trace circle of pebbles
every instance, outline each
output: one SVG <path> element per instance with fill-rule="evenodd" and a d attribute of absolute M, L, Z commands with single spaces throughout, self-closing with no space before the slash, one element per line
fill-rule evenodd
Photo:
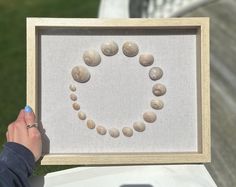
<path fill-rule="evenodd" d="M 80 103 L 76 102 L 78 97 L 75 93 L 77 89 L 75 85 L 71 84 L 68 89 L 72 92 L 70 95 L 70 99 L 74 102 L 72 106 L 75 111 L 79 111 L 78 114 L 78 118 L 81 120 L 87 120 L 86 123 L 88 129 L 95 129 L 98 134 L 103 136 L 108 134 L 113 138 L 117 138 L 121 135 L 119 129 L 113 127 L 108 129 L 102 125 L 96 125 L 96 122 L 92 118 L 87 119 L 87 114 L 79 109 L 81 109 Z M 121 133 L 126 137 L 133 137 L 134 131 L 141 132 L 145 131 L 146 127 L 145 123 L 154 123 L 157 118 L 156 113 L 149 110 L 143 113 L 143 121 L 137 121 L 133 123 L 132 127 L 127 126 L 122 128 Z M 89 69 L 86 66 L 78 65 L 73 67 L 71 73 L 72 77 L 76 82 L 81 83 L 86 83 L 90 80 L 91 76 Z M 89 68 L 97 66 L 101 64 L 102 60 L 101 56 L 95 49 L 90 49 L 83 52 L 83 61 Z M 101 45 L 100 49 L 103 55 L 109 57 L 113 56 L 117 54 L 119 50 L 118 44 L 115 41 L 111 40 L 110 41 L 106 41 Z M 134 57 L 138 55 L 139 51 L 139 47 L 136 42 L 132 41 L 125 41 L 122 46 L 122 51 L 125 56 L 130 57 Z M 150 53 L 145 52 L 139 55 L 139 63 L 144 67 L 152 66 L 155 60 L 154 56 Z M 152 81 L 156 81 L 162 78 L 163 74 L 163 70 L 159 67 L 153 66 L 149 71 L 149 77 Z M 163 96 L 166 92 L 166 86 L 160 83 L 155 83 L 152 88 L 152 92 L 156 97 Z M 158 98 L 153 98 L 150 103 L 151 108 L 157 110 L 161 110 L 164 106 L 164 102 Z"/>

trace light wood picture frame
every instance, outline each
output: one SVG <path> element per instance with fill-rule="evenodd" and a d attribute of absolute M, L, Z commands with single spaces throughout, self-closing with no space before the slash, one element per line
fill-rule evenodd
<path fill-rule="evenodd" d="M 113 153 L 62 153 L 51 153 L 43 155 L 41 162 L 42 165 L 114 165 L 137 164 L 151 164 L 174 163 L 201 163 L 210 162 L 211 158 L 210 112 L 210 88 L 209 43 L 209 18 L 182 18 L 160 19 L 89 19 L 67 18 L 27 18 L 27 104 L 31 106 L 35 112 L 39 124 L 41 120 L 39 114 L 40 109 L 39 98 L 41 92 L 39 84 L 41 77 L 39 74 L 40 69 L 39 60 L 39 56 L 40 56 L 38 47 L 40 30 L 54 28 L 52 29 L 69 28 L 85 28 L 87 29 L 100 28 L 104 29 L 109 28 L 115 29 L 120 28 L 127 29 L 125 28 L 150 29 L 157 29 L 162 30 L 167 29 L 179 30 L 177 29 L 186 30 L 190 29 L 196 31 L 196 40 L 197 84 L 197 98 L 198 148 L 198 152 L 157 152 Z"/>

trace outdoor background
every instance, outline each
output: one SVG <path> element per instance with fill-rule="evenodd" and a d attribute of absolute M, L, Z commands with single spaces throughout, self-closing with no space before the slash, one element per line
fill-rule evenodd
<path fill-rule="evenodd" d="M 9 123 L 15 119 L 20 109 L 24 108 L 26 101 L 26 17 L 76 17 L 80 18 L 91 17 L 97 17 L 97 13 L 99 5 L 99 0 L 70 0 L 68 1 L 62 0 L 0 0 L 0 144 L 1 149 L 6 140 L 5 135 Z M 38 166 L 33 175 L 42 175 L 54 171 L 73 167 L 71 166 Z"/>
<path fill-rule="evenodd" d="M 236 18 L 236 0 L 209 0 L 209 3 L 203 4 L 177 16 L 196 17 L 210 17 L 211 23 L 210 35 L 211 39 L 210 43 L 211 47 L 211 116 L 212 138 L 212 162 L 205 165 L 207 169 L 219 187 L 232 187 L 236 186 L 236 94 L 236 62 L 235 58 L 236 52 Z M 99 0 L 8 0 L 0 0 L 0 134 L 0 147 L 5 143 L 5 135 L 8 124 L 15 119 L 19 110 L 25 106 L 26 96 L 26 29 L 25 30 L 26 17 L 73 17 L 77 18 L 88 17 L 97 17 L 99 4 Z M 142 17 L 147 14 L 145 10 L 148 0 L 143 0 L 141 5 L 138 0 L 129 0 L 133 2 L 130 15 L 133 17 Z M 38 166 L 33 175 L 43 175 L 49 172 L 60 170 L 72 167 L 73 166 Z M 161 2 L 173 2 L 173 0 L 164 0 Z M 161 11 L 158 7 L 156 12 Z M 119 2 L 114 0 L 113 2 Z"/>

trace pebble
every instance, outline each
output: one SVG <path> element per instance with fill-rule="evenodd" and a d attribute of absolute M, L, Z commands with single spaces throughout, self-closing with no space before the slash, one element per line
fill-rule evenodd
<path fill-rule="evenodd" d="M 119 137 L 120 133 L 118 129 L 114 128 L 110 128 L 112 129 L 109 129 L 109 133 L 111 137 L 115 138 Z"/>
<path fill-rule="evenodd" d="M 100 64 L 101 62 L 101 57 L 99 53 L 95 50 L 91 50 L 93 49 L 85 51 L 83 55 L 83 59 L 86 65 L 87 64 L 89 66 L 96 66 Z"/>
<path fill-rule="evenodd" d="M 129 137 L 131 137 L 133 134 L 133 130 L 129 127 L 124 127 L 122 130 L 122 131 L 124 135 L 124 136 Z"/>
<path fill-rule="evenodd" d="M 79 113 L 78 111 L 78 115 L 79 119 L 84 120 L 86 119 L 86 114 L 84 112 L 80 111 Z"/>
<path fill-rule="evenodd" d="M 94 129 L 96 125 L 94 121 L 90 119 L 88 119 L 87 122 L 87 127 L 90 129 Z"/>
<path fill-rule="evenodd" d="M 139 58 L 139 63 L 143 66 L 149 66 L 153 64 L 154 60 L 154 59 L 153 55 L 148 53 L 143 53 L 145 54 L 141 54 Z"/>
<path fill-rule="evenodd" d="M 158 99 L 152 99 L 151 102 L 151 104 L 150 104 L 153 109 L 159 110 L 163 108 L 164 106 L 164 104 L 162 100 Z"/>
<path fill-rule="evenodd" d="M 71 91 L 75 92 L 76 90 L 76 86 L 74 85 L 70 85 L 69 88 Z"/>
<path fill-rule="evenodd" d="M 116 54 L 117 54 L 119 49 L 117 44 L 113 41 L 108 41 L 106 42 L 101 45 L 101 49 L 104 55 L 108 56 L 112 56 Z"/>
<path fill-rule="evenodd" d="M 75 110 L 79 110 L 80 109 L 80 105 L 77 103 L 73 103 L 73 105 L 72 105 L 74 109 Z"/>
<path fill-rule="evenodd" d="M 149 72 L 149 76 L 151 80 L 156 81 L 154 80 L 158 80 L 163 76 L 163 72 L 161 68 L 157 67 L 152 67 Z"/>
<path fill-rule="evenodd" d="M 84 83 L 88 81 L 89 81 L 90 77 L 90 74 L 87 68 L 83 66 L 78 65 L 80 66 L 76 66 L 73 68 L 71 73 L 74 80 L 80 83 Z"/>
<path fill-rule="evenodd" d="M 71 93 L 70 96 L 70 98 L 72 101 L 76 101 L 77 100 L 77 96 L 73 93 Z"/>
<path fill-rule="evenodd" d="M 100 125 L 96 127 L 96 129 L 97 133 L 101 135 L 105 135 L 107 132 L 106 128 Z"/>
<path fill-rule="evenodd" d="M 138 132 L 143 132 L 145 129 L 145 123 L 141 121 L 136 121 L 138 122 L 134 122 L 133 126 L 134 130 L 136 130 Z"/>
<path fill-rule="evenodd" d="M 146 122 L 151 123 L 155 122 L 157 117 L 156 118 L 156 114 L 154 112 L 150 111 L 147 112 L 146 111 L 143 115 L 143 118 Z"/>
<path fill-rule="evenodd" d="M 137 44 L 131 41 L 128 41 L 124 43 L 122 49 L 125 56 L 129 57 L 133 57 L 137 55 L 139 51 L 139 48 Z"/>
<path fill-rule="evenodd" d="M 152 87 L 152 91 L 155 96 L 161 96 L 165 94 L 166 92 L 166 88 L 163 84 L 157 83 Z"/>

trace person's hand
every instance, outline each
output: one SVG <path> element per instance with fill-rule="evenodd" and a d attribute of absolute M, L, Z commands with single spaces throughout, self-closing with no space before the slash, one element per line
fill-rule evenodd
<path fill-rule="evenodd" d="M 33 126 L 30 128 L 26 127 L 31 125 L 35 123 L 35 116 L 32 110 L 29 106 L 26 106 L 25 109 L 22 109 L 19 114 L 16 120 L 17 121 L 12 122 L 8 127 L 8 132 L 7 130 L 6 137 L 8 142 L 13 142 L 21 144 L 27 148 L 32 152 L 34 156 L 36 161 L 41 157 L 42 151 L 42 144 L 41 135 L 37 127 Z"/>

